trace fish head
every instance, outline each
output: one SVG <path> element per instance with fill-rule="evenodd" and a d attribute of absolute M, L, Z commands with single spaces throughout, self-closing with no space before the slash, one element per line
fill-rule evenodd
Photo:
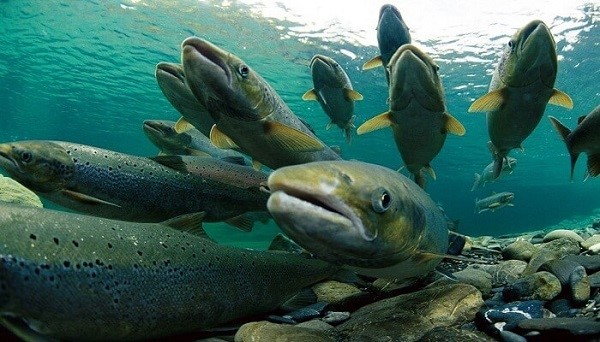
<path fill-rule="evenodd" d="M 407 259 L 418 249 L 419 241 L 425 228 L 424 209 L 411 200 L 408 182 L 398 182 L 390 181 L 404 176 L 381 166 L 354 161 L 327 161 L 288 166 L 277 169 L 268 177 L 268 186 L 271 192 L 267 205 L 269 211 L 282 230 L 300 245 L 319 258 L 330 262 L 360 267 L 377 268 L 386 267 Z"/>
<path fill-rule="evenodd" d="M 315 87 L 321 87 L 326 86 L 338 88 L 350 83 L 348 76 L 340 65 L 332 58 L 322 55 L 314 55 L 311 60 L 310 65 L 312 76 Z"/>
<path fill-rule="evenodd" d="M 155 77 L 160 88 L 167 98 L 177 97 L 182 92 L 189 92 L 189 88 L 186 86 L 185 77 L 182 65 L 177 63 L 159 62 L 155 68 Z"/>
<path fill-rule="evenodd" d="M 233 54 L 226 51 L 207 41 L 197 37 L 191 37 L 184 40 L 182 44 L 182 61 L 187 83 L 192 92 L 200 102 L 206 106 L 213 117 L 215 112 L 224 115 L 241 120 L 250 121 L 260 120 L 271 112 L 267 111 L 261 111 L 264 98 L 269 91 L 268 86 L 261 77 L 242 60 Z"/>
<path fill-rule="evenodd" d="M 499 75 L 503 83 L 509 86 L 516 87 L 526 86 L 539 80 L 549 88 L 553 88 L 556 77 L 557 69 L 557 58 L 555 41 L 549 29 L 542 21 L 534 20 L 516 32 L 507 44 L 504 54 L 500 61 L 498 68 Z"/>
<path fill-rule="evenodd" d="M 514 193 L 506 192 L 502 193 L 501 193 L 499 197 L 499 202 L 504 204 L 511 203 L 514 199 Z"/>
<path fill-rule="evenodd" d="M 440 77 L 438 73 L 439 68 L 432 58 L 415 46 L 411 44 L 405 44 L 399 48 L 392 57 L 388 65 L 388 69 L 390 74 L 390 109 L 395 110 L 400 110 L 405 108 L 409 105 L 411 101 L 416 101 L 423 107 L 430 111 L 441 112 L 445 111 L 444 93 Z"/>
<path fill-rule="evenodd" d="M 0 144 L 0 166 L 4 169 L 17 181 L 33 191 L 45 193 L 55 191 L 64 187 L 74 172 L 74 163 L 72 158 L 62 146 L 51 142 L 39 141 L 21 141 L 16 142 Z"/>
<path fill-rule="evenodd" d="M 192 144 L 192 137 L 185 132 L 181 133 L 177 133 L 174 128 L 175 122 L 163 120 L 145 120 L 143 123 L 143 128 L 144 132 L 148 138 L 154 145 L 171 150 L 179 150 Z"/>

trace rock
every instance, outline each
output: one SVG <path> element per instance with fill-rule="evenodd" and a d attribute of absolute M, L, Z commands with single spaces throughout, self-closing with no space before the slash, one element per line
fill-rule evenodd
<path fill-rule="evenodd" d="M 507 261 L 502 261 L 495 265 L 472 265 L 478 267 L 492 275 L 492 286 L 495 287 L 502 286 L 506 284 L 511 283 L 515 281 L 520 278 L 528 263 L 518 260 L 509 260 Z"/>
<path fill-rule="evenodd" d="M 260 320 L 259 322 L 254 322 L 243 324 L 235 335 L 235 342 L 270 342 L 274 341 L 283 342 L 330 342 L 336 340 L 323 331 L 289 325 L 282 325 Z"/>
<path fill-rule="evenodd" d="M 575 317 L 573 318 L 539 318 L 521 321 L 518 326 L 520 332 L 525 333 L 532 331 L 541 332 L 537 340 L 552 340 L 556 341 L 560 340 L 569 341 L 573 341 L 576 337 L 578 341 L 584 339 L 590 341 L 595 338 L 600 338 L 600 321 L 584 317 Z"/>
<path fill-rule="evenodd" d="M 569 283 L 571 292 L 571 296 L 575 304 L 583 305 L 589 300 L 591 291 L 590 286 L 590 282 L 585 270 L 582 266 L 577 266 L 573 271 L 570 276 Z"/>
<path fill-rule="evenodd" d="M 340 303 L 349 297 L 356 295 L 361 293 L 361 290 L 356 287 L 352 285 L 335 281 L 324 281 L 326 282 L 319 283 L 313 286 L 312 289 L 317 296 L 317 301 L 321 302 L 327 302 L 332 304 L 336 304 Z"/>
<path fill-rule="evenodd" d="M 331 331 L 335 330 L 335 327 L 320 319 L 313 319 L 308 321 L 297 324 L 296 327 L 327 332 L 327 331 Z"/>
<path fill-rule="evenodd" d="M 573 307 L 570 300 L 565 298 L 558 298 L 546 304 L 546 308 L 556 315 L 558 317 L 575 317 L 579 313 L 579 309 Z"/>
<path fill-rule="evenodd" d="M 503 288 L 503 295 L 506 301 L 525 300 L 543 300 L 548 301 L 553 299 L 561 292 L 562 288 L 560 282 L 557 277 L 550 273 L 545 271 L 541 271 L 524 277 Z"/>
<path fill-rule="evenodd" d="M 569 285 L 570 277 L 572 272 L 578 267 L 583 267 L 576 262 L 562 259 L 555 259 L 547 262 L 540 266 L 539 271 L 546 271 L 551 273 L 556 276 L 559 280 L 562 286 L 565 287 Z"/>
<path fill-rule="evenodd" d="M 564 260 L 573 261 L 584 267 L 589 274 L 600 270 L 600 255 L 584 255 L 581 254 L 577 255 L 569 255 L 562 259 Z"/>
<path fill-rule="evenodd" d="M 314 318 L 321 317 L 329 303 L 325 302 L 318 302 L 316 303 L 293 311 L 286 314 L 282 316 L 273 315 L 269 315 L 268 318 L 269 321 L 277 323 L 294 324 L 306 321 Z"/>
<path fill-rule="evenodd" d="M 590 248 L 591 247 L 599 243 L 600 243 L 600 234 L 595 234 L 581 243 L 582 248 L 589 250 Z"/>
<path fill-rule="evenodd" d="M 477 313 L 475 321 L 479 329 L 493 336 L 497 335 L 501 331 L 507 330 L 510 331 L 515 329 L 522 320 L 534 318 L 541 318 L 545 316 L 544 311 L 544 302 L 537 300 L 522 301 L 513 302 L 494 308 L 486 308 L 482 309 Z"/>
<path fill-rule="evenodd" d="M 582 242 L 584 241 L 582 237 L 572 230 L 564 229 L 558 229 L 550 232 L 544 236 L 543 241 L 543 242 L 547 242 L 562 238 L 568 238 L 581 243 Z"/>
<path fill-rule="evenodd" d="M 522 336 L 512 332 L 510 331 L 504 330 L 499 332 L 500 339 L 504 342 L 527 342 L 526 338 Z"/>
<path fill-rule="evenodd" d="M 349 319 L 350 317 L 350 312 L 330 311 L 326 313 L 326 315 L 321 320 L 329 324 L 338 324 L 343 322 Z"/>
<path fill-rule="evenodd" d="M 541 245 L 539 251 L 535 253 L 532 257 L 523 273 L 525 275 L 536 273 L 541 265 L 553 259 L 561 259 L 569 255 L 579 254 L 580 250 L 579 242 L 568 238 L 560 238 Z"/>
<path fill-rule="evenodd" d="M 481 341 L 485 342 L 487 341 L 492 342 L 496 340 L 480 332 L 476 331 L 471 331 L 454 327 L 439 327 L 433 329 L 424 335 L 419 341 L 420 342 L 477 342 Z"/>
<path fill-rule="evenodd" d="M 39 197 L 33 192 L 16 181 L 9 177 L 6 177 L 0 174 L 0 202 L 10 203 L 28 206 L 39 207 L 43 207 L 42 203 Z"/>
<path fill-rule="evenodd" d="M 469 266 L 463 270 L 451 274 L 459 280 L 457 281 L 475 286 L 481 292 L 484 297 L 488 296 L 491 290 L 492 286 L 492 276 L 488 273 L 484 271 L 479 269 L 473 268 Z"/>
<path fill-rule="evenodd" d="M 532 257 L 539 249 L 530 242 L 520 239 L 510 244 L 502 250 L 502 255 L 504 259 L 509 260 L 519 260 L 528 262 Z"/>
<path fill-rule="evenodd" d="M 441 285 L 390 298 L 365 306 L 354 312 L 348 321 L 338 326 L 338 330 L 353 341 L 366 341 L 371 340 L 386 341 L 391 340 L 416 341 L 434 328 L 461 324 L 470 321 L 483 303 L 481 294 L 473 285 L 457 284 Z"/>
<path fill-rule="evenodd" d="M 590 287 L 593 288 L 600 288 L 600 271 L 594 273 L 589 276 L 588 277 L 590 283 Z"/>

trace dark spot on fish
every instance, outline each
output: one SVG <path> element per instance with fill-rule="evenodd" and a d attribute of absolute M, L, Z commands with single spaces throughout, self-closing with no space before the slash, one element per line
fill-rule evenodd
<path fill-rule="evenodd" d="M 192 255 L 193 258 L 196 258 L 196 254 L 194 252 Z"/>
<path fill-rule="evenodd" d="M 164 248 L 168 248 L 169 247 L 165 244 L 161 242 L 161 244 Z"/>
<path fill-rule="evenodd" d="M 155 261 L 153 261 L 153 265 L 156 266 L 157 266 L 157 262 Z"/>
<path fill-rule="evenodd" d="M 70 267 L 70 262 L 68 261 L 64 261 L 63 263 L 64 267 L 68 267 L 66 268 Z"/>
<path fill-rule="evenodd" d="M 77 241 L 73 240 L 72 242 L 75 247 L 79 247 L 79 243 Z"/>
<path fill-rule="evenodd" d="M 59 239 L 55 237 L 54 236 L 53 240 L 56 245 L 59 245 Z"/>
<path fill-rule="evenodd" d="M 88 263 L 87 262 L 83 262 L 82 265 L 83 267 L 87 267 Z"/>
<path fill-rule="evenodd" d="M 81 265 L 80 264 L 76 264 L 76 268 L 79 269 L 81 268 Z"/>
<path fill-rule="evenodd" d="M 104 264 L 100 261 L 102 260 L 96 259 L 95 262 L 97 265 L 101 266 Z"/>
<path fill-rule="evenodd" d="M 32 234 L 29 235 L 30 239 L 35 240 L 37 239 L 36 235 Z"/>
<path fill-rule="evenodd" d="M 19 267 L 24 268 L 25 267 L 25 263 L 22 261 L 19 262 Z"/>
<path fill-rule="evenodd" d="M 202 253 L 206 253 L 206 249 L 204 248 L 202 248 Z"/>
<path fill-rule="evenodd" d="M 136 163 L 132 165 L 135 167 L 137 167 L 137 163 Z"/>
<path fill-rule="evenodd" d="M 117 168 L 120 169 L 122 168 L 121 165 L 118 165 Z"/>
<path fill-rule="evenodd" d="M 108 266 L 109 271 L 110 270 L 114 269 L 113 268 L 113 267 L 110 263 Z"/>
<path fill-rule="evenodd" d="M 184 246 L 181 246 L 181 248 L 184 252 L 186 250 Z"/>
<path fill-rule="evenodd" d="M 86 162 L 85 165 L 88 166 L 90 165 L 90 162 Z"/>
<path fill-rule="evenodd" d="M 209 262 L 208 265 L 209 268 L 212 268 L 212 262 Z"/>
<path fill-rule="evenodd" d="M 119 302 L 120 301 L 116 298 L 113 300 L 115 304 L 118 304 Z"/>
<path fill-rule="evenodd" d="M 133 267 L 136 269 L 139 267 L 138 264 L 134 264 Z"/>
<path fill-rule="evenodd" d="M 43 264 L 39 266 L 41 267 L 39 268 L 44 269 L 48 269 L 48 270 L 50 269 L 50 265 L 46 264 Z"/>
<path fill-rule="evenodd" d="M 91 275 L 92 278 L 96 278 L 96 273 L 94 272 L 92 272 Z"/>
<path fill-rule="evenodd" d="M 77 158 L 73 158 L 73 162 L 76 163 L 78 162 L 78 159 Z"/>
<path fill-rule="evenodd" d="M 168 259 L 164 261 L 165 266 L 171 265 L 170 264 L 170 259 Z"/>
<path fill-rule="evenodd" d="M 137 253 L 140 257 L 141 256 L 144 254 L 142 252 L 138 250 Z"/>
<path fill-rule="evenodd" d="M 108 248 L 112 248 L 114 246 L 110 243 L 106 244 L 108 245 Z M 113 229 L 114 229 L 114 228 L 113 227 Z"/>
<path fill-rule="evenodd" d="M 23 280 L 25 281 L 29 281 L 29 276 L 24 276 Z"/>
<path fill-rule="evenodd" d="M 108 155 L 105 154 L 104 157 L 106 160 L 108 157 Z"/>
<path fill-rule="evenodd" d="M 40 271 L 41 272 L 39 268 L 37 266 L 34 271 L 34 272 L 36 275 L 40 275 Z"/>
<path fill-rule="evenodd" d="M 104 288 L 106 288 L 104 289 L 108 291 L 110 288 L 111 287 L 107 284 L 107 286 L 106 284 Z"/>
<path fill-rule="evenodd" d="M 114 169 L 111 167 L 109 167 L 108 170 L 111 171 Z"/>
<path fill-rule="evenodd" d="M 53 277 L 52 275 L 48 277 L 48 279 L 50 282 L 54 282 L 54 278 L 55 280 L 54 275 Z"/>

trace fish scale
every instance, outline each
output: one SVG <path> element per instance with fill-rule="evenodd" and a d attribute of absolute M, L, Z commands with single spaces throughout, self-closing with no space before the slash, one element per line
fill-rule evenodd
<path fill-rule="evenodd" d="M 335 272 L 338 268 L 327 263 L 281 252 L 261 252 L 218 245 L 207 239 L 155 223 L 132 223 L 41 209 L 8 205 L 0 207 L 0 228 L 4 232 L 0 242 L 0 311 L 3 316 L 14 316 L 25 320 L 42 335 L 67 339 L 143 339 L 164 336 L 207 328 L 234 319 L 272 310 L 299 290 Z"/>

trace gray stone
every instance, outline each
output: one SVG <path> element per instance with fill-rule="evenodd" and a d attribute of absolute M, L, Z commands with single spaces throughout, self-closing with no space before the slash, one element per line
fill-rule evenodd
<path fill-rule="evenodd" d="M 473 320 L 477 311 L 483 304 L 481 293 L 473 285 L 457 284 L 441 285 L 383 300 L 363 307 L 353 313 L 350 320 L 338 326 L 338 330 L 351 341 L 367 341 L 371 340 L 384 341 L 396 340 L 409 342 L 417 340 L 436 327 L 444 327 L 466 323 Z"/>
<path fill-rule="evenodd" d="M 519 260 L 528 262 L 536 252 L 538 252 L 539 248 L 528 241 L 519 239 L 514 242 L 510 244 L 502 250 L 502 255 L 504 259 L 509 260 Z"/>
<path fill-rule="evenodd" d="M 590 287 L 593 288 L 600 288 L 600 271 L 598 271 L 588 276 L 588 278 L 590 283 Z"/>
<path fill-rule="evenodd" d="M 470 265 L 469 267 L 480 269 L 486 272 L 492 276 L 492 287 L 499 287 L 513 282 L 520 278 L 528 263 L 518 260 L 508 260 L 506 261 L 502 261 L 495 265 Z"/>
<path fill-rule="evenodd" d="M 337 304 L 352 296 L 360 294 L 361 290 L 354 286 L 350 284 L 343 283 L 335 281 L 324 281 L 326 282 L 319 283 L 313 286 L 312 289 L 316 295 L 318 302 L 327 302 L 333 304 Z"/>
<path fill-rule="evenodd" d="M 542 332 L 541 337 L 550 337 L 556 340 L 562 339 L 575 336 L 591 338 L 595 337 L 596 338 L 600 337 L 600 323 L 594 319 L 583 317 L 575 317 L 573 318 L 541 318 L 525 320 L 521 321 L 518 326 L 521 330 L 528 331 L 535 331 Z"/>
<path fill-rule="evenodd" d="M 454 327 L 439 327 L 433 329 L 425 334 L 418 342 L 478 342 L 480 341 L 485 342 L 491 342 L 495 340 L 487 335 L 478 331 L 471 331 Z"/>
<path fill-rule="evenodd" d="M 323 331 L 303 327 L 299 327 L 291 325 L 285 325 L 277 324 L 265 321 L 261 321 L 257 322 L 253 322 L 242 325 L 235 335 L 235 342 L 270 342 L 274 341 L 281 342 L 331 342 L 336 340 Z"/>
<path fill-rule="evenodd" d="M 342 312 L 338 311 L 329 311 L 322 319 L 323 321 L 330 324 L 338 324 L 347 320 L 350 318 L 350 312 L 346 312 L 346 311 Z"/>
<path fill-rule="evenodd" d="M 539 251 L 535 253 L 532 257 L 523 273 L 525 275 L 536 273 L 541 265 L 553 259 L 561 259 L 569 255 L 579 254 L 581 248 L 577 241 L 567 238 L 560 238 L 541 245 Z"/>
<path fill-rule="evenodd" d="M 564 229 L 558 229 L 550 232 L 544 236 L 543 241 L 543 242 L 547 242 L 555 240 L 561 238 L 568 238 L 576 241 L 580 243 L 584 241 L 582 237 L 572 230 Z"/>
<path fill-rule="evenodd" d="M 0 175 L 0 202 L 10 203 L 28 206 L 39 207 L 43 207 L 42 203 L 40 199 L 36 194 L 19 183 L 11 178 Z"/>
<path fill-rule="evenodd" d="M 297 324 L 296 327 L 302 328 L 313 329 L 311 330 L 326 331 L 335 330 L 335 327 L 320 319 L 313 319 L 308 321 Z"/>
<path fill-rule="evenodd" d="M 584 249 L 589 250 L 592 246 L 597 244 L 600 243 L 600 234 L 595 234 L 581 243 L 581 245 Z"/>
<path fill-rule="evenodd" d="M 590 282 L 585 270 L 582 266 L 577 266 L 572 272 L 570 276 L 569 283 L 571 291 L 571 295 L 573 300 L 575 304 L 583 305 L 589 300 L 591 291 L 590 286 Z"/>
<path fill-rule="evenodd" d="M 566 256 L 563 260 L 573 261 L 584 267 L 588 273 L 592 273 L 600 270 L 600 255 L 585 255 L 579 254 L 581 255 L 570 255 Z"/>
<path fill-rule="evenodd" d="M 492 287 L 492 276 L 488 273 L 484 271 L 479 269 L 473 268 L 469 266 L 461 271 L 455 272 L 452 275 L 458 279 L 458 281 L 475 286 L 479 291 L 481 291 L 483 296 L 487 297 L 491 291 Z"/>
<path fill-rule="evenodd" d="M 503 295 L 506 301 L 525 300 L 539 300 L 548 301 L 553 299 L 561 292 L 562 288 L 560 282 L 557 277 L 550 273 L 545 271 L 541 271 L 524 277 L 503 288 Z"/>
<path fill-rule="evenodd" d="M 546 271 L 551 273 L 555 275 L 559 280 L 562 286 L 568 286 L 570 281 L 571 273 L 578 267 L 583 267 L 576 262 L 563 259 L 555 259 L 547 262 L 540 266 L 539 271 Z"/>

